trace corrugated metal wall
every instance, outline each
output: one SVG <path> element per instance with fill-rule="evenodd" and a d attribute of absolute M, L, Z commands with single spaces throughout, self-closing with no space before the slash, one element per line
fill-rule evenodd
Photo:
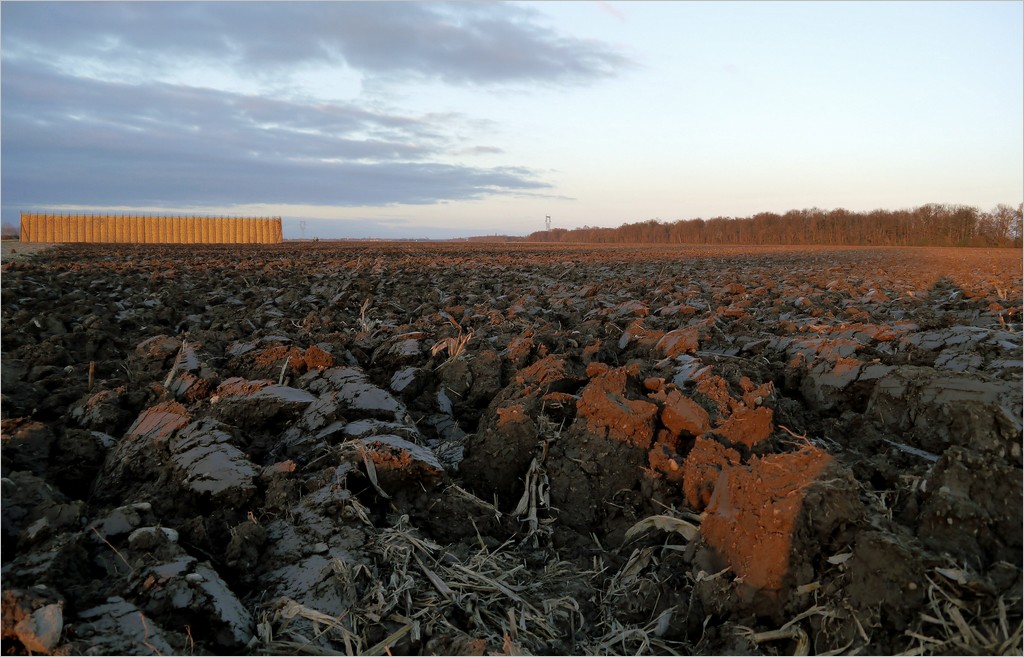
<path fill-rule="evenodd" d="M 122 243 L 235 244 L 245 243 L 260 244 L 282 243 L 283 239 L 281 218 L 182 217 L 105 215 L 69 215 L 22 213 L 20 236 L 21 242 L 77 242 Z"/>

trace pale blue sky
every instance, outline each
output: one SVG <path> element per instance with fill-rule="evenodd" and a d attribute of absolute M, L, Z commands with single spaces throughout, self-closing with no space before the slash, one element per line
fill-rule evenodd
<path fill-rule="evenodd" d="M 807 208 L 892 209 L 934 202 L 990 206 L 1024 201 L 1024 2 L 599 2 L 478 4 L 364 3 L 15 3 L 2 4 L 2 213 L 7 223 L 22 209 L 103 209 L 283 215 L 287 236 L 298 237 L 303 219 L 306 237 L 433 237 L 532 232 L 551 214 L 555 226 L 614 225 L 657 217 L 668 220 Z"/>

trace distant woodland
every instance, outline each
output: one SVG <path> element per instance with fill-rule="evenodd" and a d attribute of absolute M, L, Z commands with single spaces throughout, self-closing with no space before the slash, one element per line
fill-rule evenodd
<path fill-rule="evenodd" d="M 986 212 L 974 207 L 959 205 L 928 204 L 913 209 L 854 212 L 843 209 L 827 210 L 817 209 L 793 210 L 781 215 L 767 212 L 741 218 L 719 217 L 668 222 L 654 220 L 625 224 L 617 228 L 587 227 L 533 232 L 524 241 L 545 242 L 696 244 L 845 245 L 885 246 L 1022 246 L 1022 204 L 1015 208 L 1001 204 Z"/>

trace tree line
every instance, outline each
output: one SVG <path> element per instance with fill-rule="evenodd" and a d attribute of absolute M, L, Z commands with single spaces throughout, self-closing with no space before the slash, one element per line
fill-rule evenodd
<path fill-rule="evenodd" d="M 526 241 L 545 242 L 700 244 L 840 245 L 886 246 L 1022 246 L 1022 204 L 1015 208 L 1001 203 L 988 212 L 970 206 L 943 204 L 927 204 L 912 209 L 854 212 L 843 209 L 825 210 L 817 208 L 790 211 L 783 214 L 764 212 L 748 217 L 720 217 L 664 222 L 656 219 L 626 224 L 616 228 L 590 227 L 537 231 L 526 237 Z"/>

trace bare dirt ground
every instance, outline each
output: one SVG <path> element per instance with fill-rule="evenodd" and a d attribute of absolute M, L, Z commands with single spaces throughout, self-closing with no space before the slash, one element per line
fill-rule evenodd
<path fill-rule="evenodd" d="M 1020 250 L 622 247 L 288 243 L 269 247 L 62 245 L 24 260 L 2 257 L 3 648 L 5 653 L 122 654 L 950 654 L 1020 654 L 1022 647 L 1022 296 Z"/>
<path fill-rule="evenodd" d="M 0 263 L 15 262 L 23 262 L 28 259 L 55 246 L 54 244 L 44 243 L 22 243 L 17 240 L 0 240 Z"/>

